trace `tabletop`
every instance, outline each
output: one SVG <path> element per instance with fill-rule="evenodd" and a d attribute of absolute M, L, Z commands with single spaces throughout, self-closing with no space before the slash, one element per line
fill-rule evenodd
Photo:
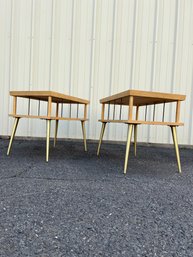
<path fill-rule="evenodd" d="M 152 104 L 166 103 L 180 101 L 184 101 L 186 97 L 185 95 L 175 94 L 168 93 L 154 92 L 143 91 L 135 90 L 128 90 L 123 92 L 107 97 L 100 100 L 100 103 L 105 104 L 125 105 L 129 105 L 129 99 L 132 95 L 133 97 L 133 105 L 135 106 L 154 105 Z"/>
<path fill-rule="evenodd" d="M 49 91 L 10 91 L 10 95 L 12 96 L 26 98 L 31 99 L 44 101 L 48 101 L 48 97 L 52 97 L 52 102 L 59 103 L 73 103 L 78 104 L 76 103 L 85 104 L 89 104 L 89 101 L 84 99 L 79 98 L 68 95 L 62 94 L 57 92 Z"/>

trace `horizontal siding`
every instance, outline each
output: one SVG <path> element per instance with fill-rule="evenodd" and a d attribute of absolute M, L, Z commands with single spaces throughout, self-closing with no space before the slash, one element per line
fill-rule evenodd
<path fill-rule="evenodd" d="M 8 90 L 51 90 L 89 99 L 91 103 L 89 110 L 89 122 L 87 126 L 88 139 L 98 139 L 100 131 L 100 125 L 97 120 L 100 116 L 101 107 L 99 103 L 100 98 L 128 89 L 136 89 L 187 94 L 187 100 L 182 106 L 182 119 L 185 123 L 184 127 L 179 129 L 179 141 L 183 144 L 193 144 L 193 118 L 192 114 L 193 102 L 193 0 L 121 0 L 16 0 L 0 0 L 0 86 L 1 90 L 0 99 L 0 135 L 9 135 L 14 120 L 7 117 L 12 105 Z M 168 128 L 143 126 L 139 128 L 139 142 L 171 143 L 171 136 Z M 45 136 L 45 122 L 37 120 L 23 120 L 16 135 L 41 137 Z M 59 130 L 59 138 L 82 138 L 80 125 L 75 122 L 61 122 Z M 125 141 L 127 130 L 125 125 L 112 124 L 108 127 L 104 139 Z M 166 109 L 166 116 L 170 119 L 175 111 L 173 107 Z M 37 112 L 35 102 L 31 106 L 33 112 Z M 156 115 L 161 115 L 161 109 L 158 109 Z M 23 102 L 18 106 L 22 110 Z M 46 106 L 42 106 L 42 111 L 45 111 Z M 148 115 L 152 115 L 149 110 Z"/>

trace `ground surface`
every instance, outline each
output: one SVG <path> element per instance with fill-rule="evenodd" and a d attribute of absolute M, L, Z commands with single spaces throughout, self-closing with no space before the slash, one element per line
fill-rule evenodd
<path fill-rule="evenodd" d="M 15 141 L 11 157 L 7 157 L 6 152 L 8 141 L 1 139 L 0 144 L 0 257 L 26 257 L 30 256 L 49 257 L 74 257 L 78 256 L 87 257 L 97 256 L 122 257 L 158 257 L 193 257 L 193 150 L 181 149 L 183 175 L 178 175 L 174 149 L 148 147 L 142 146 L 138 147 L 138 158 L 134 157 L 132 147 L 127 176 L 122 175 L 125 147 L 121 145 L 103 144 L 100 158 L 96 157 L 96 144 L 92 143 L 88 145 L 89 152 L 84 154 L 82 142 L 59 142 L 56 148 L 51 148 L 49 165 L 45 163 L 45 141 Z"/>

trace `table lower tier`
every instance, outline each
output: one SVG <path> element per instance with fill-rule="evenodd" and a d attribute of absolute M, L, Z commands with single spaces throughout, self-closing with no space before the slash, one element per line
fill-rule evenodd
<path fill-rule="evenodd" d="M 46 160 L 48 163 L 49 157 L 49 153 L 50 137 L 51 125 L 51 121 L 55 121 L 55 128 L 54 145 L 55 148 L 56 144 L 58 131 L 59 121 L 62 120 L 75 121 L 79 121 L 81 122 L 83 137 L 84 146 L 84 150 L 87 151 L 86 133 L 85 122 L 89 119 L 79 118 L 71 118 L 55 117 L 41 116 L 23 115 L 15 115 L 11 114 L 10 116 L 14 117 L 15 119 L 11 136 L 8 148 L 7 155 L 11 154 L 10 153 L 13 141 L 14 138 L 16 133 L 19 121 L 22 118 L 30 118 L 41 119 L 46 120 L 47 125 L 46 138 Z"/>
<path fill-rule="evenodd" d="M 127 140 L 125 157 L 124 174 L 126 174 L 128 164 L 128 160 L 130 148 L 131 140 L 133 131 L 134 129 L 134 145 L 135 155 L 136 157 L 137 147 L 137 129 L 138 125 L 144 125 L 142 124 L 149 125 L 165 125 L 171 127 L 171 130 L 174 144 L 175 148 L 178 166 L 179 171 L 181 174 L 181 164 L 179 150 L 177 135 L 177 130 L 176 130 L 178 126 L 182 126 L 183 124 L 184 123 L 170 122 L 161 122 L 153 121 L 155 122 L 142 121 L 136 120 L 138 121 L 130 120 L 108 120 L 103 119 L 98 121 L 102 122 L 102 126 L 99 141 L 97 155 L 99 155 L 102 142 L 106 126 L 109 123 L 122 123 L 127 124 L 128 128 L 128 133 Z"/>
<path fill-rule="evenodd" d="M 133 120 L 113 120 L 103 119 L 105 120 L 100 119 L 99 121 L 103 123 L 121 123 L 125 124 L 142 125 L 155 125 L 172 126 L 184 126 L 184 123 L 174 122 L 170 122 L 154 121 L 149 121 Z"/>
<path fill-rule="evenodd" d="M 72 118 L 58 117 L 50 116 L 52 117 L 44 116 L 28 115 L 17 115 L 11 114 L 8 116 L 15 118 L 23 118 L 36 119 L 51 120 L 60 120 L 75 121 L 88 121 L 88 119 L 82 118 Z"/>

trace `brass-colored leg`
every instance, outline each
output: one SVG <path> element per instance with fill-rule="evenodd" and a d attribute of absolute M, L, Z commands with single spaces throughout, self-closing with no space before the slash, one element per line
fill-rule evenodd
<path fill-rule="evenodd" d="M 135 158 L 137 154 L 137 125 L 134 125 L 134 148 Z"/>
<path fill-rule="evenodd" d="M 124 173 L 125 175 L 127 171 L 128 161 L 129 154 L 131 141 L 133 126 L 133 124 L 130 124 L 129 127 L 128 131 L 127 144 L 126 148 L 125 161 L 124 169 Z"/>
<path fill-rule="evenodd" d="M 101 145 L 103 138 L 105 130 L 106 125 L 107 124 L 103 122 L 102 125 L 100 137 L 99 142 L 97 153 L 97 156 L 99 156 L 100 152 Z"/>
<path fill-rule="evenodd" d="M 87 151 L 87 146 L 86 135 L 85 122 L 86 121 L 81 121 L 82 129 L 84 144 L 84 148 L 86 153 Z"/>
<path fill-rule="evenodd" d="M 179 150 L 177 135 L 176 127 L 175 126 L 171 126 L 172 133 L 173 139 L 174 144 L 176 153 L 177 160 L 179 172 L 180 173 L 182 172 L 181 165 Z"/>
<path fill-rule="evenodd" d="M 57 138 L 58 130 L 59 120 L 56 120 L 55 128 L 55 132 L 54 143 L 54 148 L 56 146 Z"/>
<path fill-rule="evenodd" d="M 10 153 L 13 141 L 13 140 L 15 136 L 16 131 L 18 126 L 19 120 L 19 118 L 15 118 L 15 120 L 12 132 L 9 144 L 7 152 L 7 155 L 11 154 Z"/>
<path fill-rule="evenodd" d="M 46 162 L 48 162 L 49 158 L 49 148 L 50 138 L 50 134 L 51 120 L 47 120 L 47 130 L 46 145 Z"/>

